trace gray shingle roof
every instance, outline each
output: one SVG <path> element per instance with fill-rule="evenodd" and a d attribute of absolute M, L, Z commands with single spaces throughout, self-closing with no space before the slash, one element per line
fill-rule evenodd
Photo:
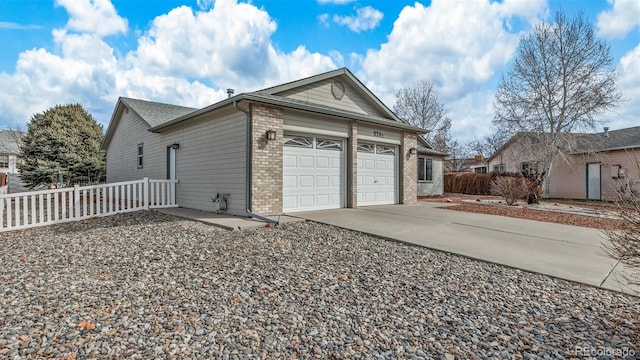
<path fill-rule="evenodd" d="M 608 131 L 608 136 L 605 136 L 605 132 L 603 132 L 592 134 L 582 134 L 578 135 L 579 150 L 575 152 L 602 151 L 607 151 L 611 150 L 635 148 L 640 147 L 640 126 L 628 128 Z"/>
<path fill-rule="evenodd" d="M 142 119 L 148 123 L 150 127 L 154 127 L 177 118 L 198 110 L 199 109 L 168 104 L 123 97 L 121 99 L 124 104 L 139 115 Z"/>

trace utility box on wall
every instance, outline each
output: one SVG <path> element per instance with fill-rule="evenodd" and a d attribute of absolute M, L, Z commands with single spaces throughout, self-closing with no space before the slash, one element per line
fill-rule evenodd
<path fill-rule="evenodd" d="M 624 178 L 626 174 L 626 169 L 622 168 L 621 165 L 617 164 L 613 164 L 615 165 L 611 165 L 610 170 L 611 168 L 611 177 L 614 178 Z"/>

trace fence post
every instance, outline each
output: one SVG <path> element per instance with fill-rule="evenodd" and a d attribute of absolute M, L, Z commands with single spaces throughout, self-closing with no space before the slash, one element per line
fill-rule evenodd
<path fill-rule="evenodd" d="M 80 216 L 80 194 L 79 185 L 75 184 L 77 185 L 74 185 L 74 200 L 73 204 L 74 208 L 74 218 L 79 218 Z"/>
<path fill-rule="evenodd" d="M 149 210 L 149 178 L 144 176 L 143 181 L 143 192 L 142 197 L 144 206 L 143 209 L 145 210 Z"/>

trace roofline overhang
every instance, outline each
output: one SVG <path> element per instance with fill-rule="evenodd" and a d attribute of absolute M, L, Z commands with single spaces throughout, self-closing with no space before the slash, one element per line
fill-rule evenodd
<path fill-rule="evenodd" d="M 636 145 L 627 146 L 608 148 L 598 149 L 594 149 L 577 151 L 569 153 L 571 155 L 576 155 L 592 153 L 598 153 L 612 151 L 629 150 L 640 149 L 640 144 Z"/>
<path fill-rule="evenodd" d="M 421 147 L 417 147 L 417 150 L 418 154 L 430 155 L 439 156 L 448 156 L 449 154 L 432 149 L 428 148 Z"/>
<path fill-rule="evenodd" d="M 400 129 L 420 133 L 424 133 L 428 132 L 427 130 L 400 122 L 396 123 L 386 119 L 369 116 L 352 112 L 342 111 L 319 106 L 313 104 L 288 101 L 284 98 L 265 97 L 255 93 L 243 93 L 237 95 L 175 119 L 160 125 L 150 128 L 149 131 L 156 132 L 160 132 L 164 129 L 198 116 L 231 105 L 235 102 L 245 101 L 253 103 L 260 103 L 275 106 L 304 111 L 341 118 L 348 120 L 355 120 L 382 126 Z"/>

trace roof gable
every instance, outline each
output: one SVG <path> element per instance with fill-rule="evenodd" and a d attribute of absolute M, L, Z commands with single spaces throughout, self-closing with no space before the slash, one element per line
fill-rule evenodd
<path fill-rule="evenodd" d="M 150 127 L 154 127 L 197 110 L 196 108 L 185 107 L 181 106 L 162 103 L 136 99 L 121 97 L 120 100 L 131 110 L 138 114 Z"/>
<path fill-rule="evenodd" d="M 399 122 L 403 122 L 346 68 L 336 70 L 254 92 L 255 94 L 277 96 L 286 98 L 295 101 L 301 101 L 322 106 L 331 107 L 344 111 L 377 117 L 390 119 Z"/>
<path fill-rule="evenodd" d="M 151 128 L 168 122 L 174 119 L 196 111 L 197 109 L 193 108 L 167 104 L 131 98 L 120 97 L 117 103 L 109 123 L 103 142 L 101 146 L 102 150 L 106 150 L 118 125 L 123 112 L 128 110 L 132 111 Z"/>

